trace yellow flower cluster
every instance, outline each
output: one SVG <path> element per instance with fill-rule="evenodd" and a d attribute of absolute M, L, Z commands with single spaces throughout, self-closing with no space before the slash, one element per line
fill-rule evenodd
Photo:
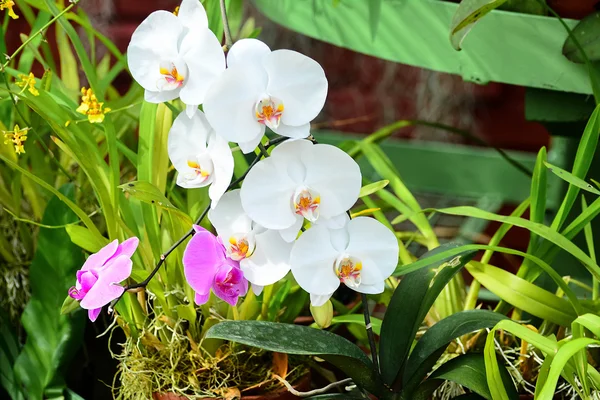
<path fill-rule="evenodd" d="M 110 111 L 110 108 L 103 108 L 103 102 L 98 102 L 96 96 L 93 92 L 91 88 L 87 89 L 84 86 L 81 90 L 82 97 L 80 106 L 76 110 L 77 112 L 87 116 L 90 123 L 99 123 L 103 122 L 105 114 Z"/>
<path fill-rule="evenodd" d="M 20 17 L 14 13 L 13 7 L 16 5 L 15 4 L 13 0 L 0 0 L 0 11 L 6 9 L 8 9 L 8 14 L 11 18 L 16 19 Z"/>
<path fill-rule="evenodd" d="M 36 82 L 34 74 L 30 72 L 29 75 L 20 74 L 19 77 L 20 80 L 16 82 L 16 86 L 22 87 L 24 91 L 26 87 L 30 93 L 35 96 L 39 96 L 39 92 L 34 86 Z"/>
<path fill-rule="evenodd" d="M 19 125 L 15 124 L 13 131 L 5 131 L 3 132 L 5 140 L 5 144 L 13 143 L 15 147 L 15 153 L 20 154 L 26 153 L 24 149 L 23 144 L 27 139 L 27 131 L 31 128 L 26 128 L 20 129 Z"/>

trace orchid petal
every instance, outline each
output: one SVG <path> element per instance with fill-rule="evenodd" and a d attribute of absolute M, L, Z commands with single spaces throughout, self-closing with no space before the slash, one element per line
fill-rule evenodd
<path fill-rule="evenodd" d="M 132 266 L 132 262 L 128 256 L 122 255 L 111 261 L 99 274 L 98 279 L 94 285 L 80 302 L 81 307 L 87 309 L 93 309 L 102 307 L 123 294 L 124 288 L 118 284 L 128 278 L 131 274 Z"/>
<path fill-rule="evenodd" d="M 230 68 L 236 66 L 243 66 L 249 63 L 255 63 L 262 64 L 262 61 L 265 56 L 271 53 L 270 48 L 263 42 L 257 39 L 249 38 L 242 39 L 234 43 L 227 55 L 227 66 Z"/>
<path fill-rule="evenodd" d="M 185 114 L 191 119 L 198 110 L 198 108 L 199 104 L 187 104 L 186 107 Z"/>
<path fill-rule="evenodd" d="M 208 28 L 208 20 L 206 12 L 204 8 L 199 0 L 182 0 L 177 16 L 183 25 L 187 28 L 191 30 L 201 28 Z"/>
<path fill-rule="evenodd" d="M 239 146 L 241 151 L 245 154 L 247 154 L 253 152 L 257 147 L 264 135 L 265 129 L 266 129 L 264 125 L 261 125 L 261 128 L 259 134 L 254 138 L 248 141 L 238 143 Z"/>
<path fill-rule="evenodd" d="M 383 292 L 385 288 L 385 280 L 382 280 L 382 281 L 369 285 L 363 283 L 359 284 L 357 288 L 353 289 L 360 293 L 371 294 L 379 294 Z"/>
<path fill-rule="evenodd" d="M 332 247 L 330 239 L 329 230 L 323 226 L 316 225 L 305 231 L 295 243 L 292 249 L 290 258 L 291 270 L 294 277 L 298 283 L 303 289 L 311 294 L 318 295 L 327 295 L 333 293 L 339 286 L 340 282 L 334 271 L 334 263 L 339 253 Z"/>
<path fill-rule="evenodd" d="M 172 90 L 158 91 L 146 90 L 144 94 L 144 101 L 151 103 L 160 103 L 177 99 L 180 95 L 181 88 L 177 88 Z"/>
<path fill-rule="evenodd" d="M 106 263 L 122 255 L 124 255 L 131 258 L 135 252 L 139 244 L 139 240 L 137 237 L 133 237 L 126 240 L 119 245 L 115 253 L 108 259 Z"/>
<path fill-rule="evenodd" d="M 189 285 L 200 295 L 206 295 L 210 291 L 218 266 L 222 263 L 225 258 L 223 248 L 214 235 L 198 225 L 194 225 L 195 233 L 187 245 L 183 256 L 184 274 Z"/>
<path fill-rule="evenodd" d="M 330 293 L 325 295 L 320 295 L 310 294 L 310 301 L 312 306 L 315 307 L 319 307 L 323 305 L 330 299 L 333 294 L 334 293 Z"/>
<path fill-rule="evenodd" d="M 350 221 L 347 227 L 350 239 L 346 252 L 352 256 L 362 260 L 363 266 L 361 273 L 361 283 L 367 285 L 373 285 L 383 281 L 391 275 L 397 266 L 398 262 L 399 245 L 394 233 L 381 223 L 373 218 L 365 217 L 359 217 Z"/>
<path fill-rule="evenodd" d="M 302 138 L 307 138 L 310 134 L 310 123 L 306 123 L 298 126 L 294 126 L 288 125 L 281 123 L 278 128 L 273 131 L 279 135 L 297 139 Z"/>
<path fill-rule="evenodd" d="M 201 305 L 205 304 L 208 300 L 210 296 L 210 290 L 209 292 L 205 294 L 201 294 L 197 292 L 196 291 L 194 300 L 197 305 Z"/>
<path fill-rule="evenodd" d="M 182 57 L 186 64 L 188 69 L 188 74 L 185 79 L 180 95 L 181 100 L 186 104 L 200 104 L 204 103 L 206 94 L 210 86 L 225 70 L 225 56 L 219 41 L 213 33 L 207 28 L 192 31 L 185 36 L 181 44 L 181 50 Z"/>
<path fill-rule="evenodd" d="M 304 220 L 303 216 L 295 215 L 296 220 L 293 225 L 288 228 L 284 229 L 278 231 L 282 239 L 286 242 L 290 243 L 295 241 L 302 227 Z"/>
<path fill-rule="evenodd" d="M 226 264 L 222 264 L 215 275 L 213 290 L 216 296 L 233 306 L 237 304 L 238 297 L 247 294 L 248 282 L 245 278 L 241 270 L 230 263 Z"/>
<path fill-rule="evenodd" d="M 240 261 L 240 266 L 247 280 L 252 283 L 262 286 L 273 284 L 286 276 L 290 269 L 289 259 L 292 247 L 292 243 L 286 243 L 280 236 L 277 231 L 269 230 L 255 236 L 256 243 L 256 247 L 251 256 Z"/>
<path fill-rule="evenodd" d="M 211 207 L 214 208 L 228 188 L 232 178 L 234 169 L 234 160 L 231 150 L 227 141 L 220 136 L 212 133 L 209 139 L 208 150 L 212 160 L 214 168 L 214 176 L 209 191 L 209 196 L 212 201 Z"/>
<path fill-rule="evenodd" d="M 291 207 L 291 201 L 296 185 L 289 177 L 285 170 L 285 160 L 277 160 L 272 156 L 257 163 L 249 172 L 243 182 L 240 194 L 243 208 L 249 217 L 264 227 L 270 229 L 285 229 L 293 226 L 297 219 Z"/>
<path fill-rule="evenodd" d="M 264 287 L 259 285 L 251 284 L 251 286 L 252 290 L 255 295 L 255 296 L 259 296 L 262 292 L 264 288 Z"/>
<path fill-rule="evenodd" d="M 180 36 L 183 32 L 183 26 L 178 18 L 173 14 L 163 10 L 151 13 L 136 29 L 132 36 L 127 51 L 127 58 L 129 69 L 134 79 L 145 89 L 157 92 L 157 82 L 163 77 L 160 73 L 160 64 L 162 60 L 174 61 L 178 56 L 178 44 Z"/>
<path fill-rule="evenodd" d="M 302 159 L 307 168 L 305 183 L 309 188 L 317 191 L 320 195 L 320 215 L 326 218 L 336 216 L 349 210 L 357 200 L 361 186 L 362 176 L 358 164 L 346 153 L 335 146 L 324 144 L 316 144 L 308 151 L 302 152 Z"/>
<path fill-rule="evenodd" d="M 119 246 L 118 240 L 114 240 L 105 246 L 96 253 L 89 256 L 82 267 L 80 271 L 86 271 L 92 269 L 99 269 L 116 253 Z"/>
<path fill-rule="evenodd" d="M 207 92 L 203 106 L 208 120 L 219 135 L 231 142 L 247 142 L 253 140 L 266 128 L 257 121 L 255 114 L 255 105 L 264 93 L 267 85 L 267 74 L 261 69 L 251 65 L 245 67 L 229 68 L 223 72 L 219 78 L 213 83 Z"/>
<path fill-rule="evenodd" d="M 227 240 L 232 236 L 239 233 L 246 234 L 252 232 L 252 220 L 247 216 L 242 207 L 240 196 L 240 190 L 236 189 L 226 193 L 222 196 L 217 206 L 209 211 L 208 217 L 210 221 L 215 228 L 222 240 Z"/>
<path fill-rule="evenodd" d="M 89 318 L 91 322 L 95 322 L 95 321 L 99 315 L 102 309 L 101 307 L 99 308 L 93 309 L 89 309 L 88 312 L 88 318 Z"/>
<path fill-rule="evenodd" d="M 297 126 L 306 124 L 313 120 L 323 108 L 327 94 L 328 84 L 323 69 L 317 62 L 306 56 L 297 52 L 289 50 L 277 50 L 264 57 L 263 64 L 269 78 L 267 90 L 269 94 L 281 100 L 286 107 L 281 120 L 284 125 Z"/>

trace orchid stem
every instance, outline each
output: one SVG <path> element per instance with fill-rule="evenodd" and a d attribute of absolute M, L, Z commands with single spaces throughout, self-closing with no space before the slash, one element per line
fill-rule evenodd
<path fill-rule="evenodd" d="M 223 28 L 225 37 L 225 41 L 224 50 L 227 51 L 232 47 L 233 43 L 229 23 L 227 16 L 226 9 L 225 0 L 220 0 L 220 5 L 221 13 L 223 24 Z"/>
<path fill-rule="evenodd" d="M 365 293 L 361 293 L 361 298 L 363 307 L 363 311 L 366 329 L 368 337 L 373 365 L 373 369 L 378 376 L 380 373 L 378 357 L 375 341 L 374 334 L 372 330 L 367 297 Z"/>
<path fill-rule="evenodd" d="M 168 256 L 189 237 L 194 235 L 195 231 L 193 227 L 187 232 L 168 249 L 165 253 L 161 254 L 160 258 L 154 269 L 150 273 L 147 278 L 141 282 L 127 285 L 122 295 L 114 301 L 110 306 L 114 308 L 126 291 L 135 291 L 141 288 L 145 288 L 156 274 L 165 261 Z M 227 189 L 227 191 L 231 190 L 243 180 L 251 169 L 255 165 L 260 161 L 263 156 L 268 157 L 269 155 L 266 148 L 284 141 L 289 138 L 278 137 L 266 143 L 266 147 L 260 144 L 261 151 L 250 164 L 245 172 L 239 177 L 230 183 Z M 205 217 L 210 209 L 210 205 L 208 205 L 195 222 L 195 225 L 200 224 Z"/>

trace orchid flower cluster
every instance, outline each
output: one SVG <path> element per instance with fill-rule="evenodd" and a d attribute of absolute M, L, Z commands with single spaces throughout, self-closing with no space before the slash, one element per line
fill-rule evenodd
<path fill-rule="evenodd" d="M 328 86 L 324 71 L 317 62 L 292 50 L 273 50 L 257 39 L 241 39 L 233 45 L 226 56 L 217 37 L 209 29 L 206 13 L 198 0 L 183 0 L 176 14 L 165 11 L 155 11 L 134 31 L 127 53 L 129 66 L 134 79 L 145 89 L 145 101 L 159 103 L 179 98 L 187 108 L 176 118 L 169 133 L 168 152 L 177 174 L 177 184 L 184 188 L 207 187 L 211 203 L 208 217 L 216 232 L 216 236 L 200 226 L 194 226 L 194 234 L 183 254 L 184 275 L 195 292 L 195 303 L 207 303 L 211 292 L 234 307 L 250 286 L 258 296 L 264 286 L 271 285 L 284 278 L 290 271 L 297 283 L 310 294 L 312 306 L 320 306 L 326 303 L 341 283 L 358 292 L 371 294 L 383 292 L 385 282 L 397 265 L 399 248 L 395 234 L 377 220 L 367 217 L 349 218 L 349 210 L 358 200 L 362 179 L 358 164 L 339 148 L 306 140 L 310 133 L 310 123 L 320 112 L 325 102 Z M 71 296 L 81 300 L 81 306 L 90 309 L 90 318 L 95 318 L 97 308 L 122 294 L 123 287 L 119 285 L 132 265 L 124 260 L 131 252 L 120 249 L 114 242 L 90 258 L 78 274 L 77 286 L 71 290 Z M 267 128 L 288 139 L 273 149 L 269 157 L 258 162 L 248 171 L 240 189 L 227 191 L 233 175 L 234 162 L 229 142 L 235 142 L 244 153 L 253 152 L 260 144 Z M 120 275 L 112 272 L 118 262 L 124 265 Z M 133 249 L 127 240 L 120 246 Z"/>

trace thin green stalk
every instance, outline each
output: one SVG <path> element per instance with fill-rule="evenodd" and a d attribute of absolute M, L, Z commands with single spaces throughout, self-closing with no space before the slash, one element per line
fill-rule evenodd
<path fill-rule="evenodd" d="M 32 41 L 36 37 L 40 34 L 62 16 L 71 10 L 78 2 L 78 0 L 74 0 L 72 4 L 71 4 L 58 14 L 42 27 L 34 34 L 32 35 L 19 46 L 9 57 L 2 67 L 2 70 L 7 67 L 11 60 Z"/>

